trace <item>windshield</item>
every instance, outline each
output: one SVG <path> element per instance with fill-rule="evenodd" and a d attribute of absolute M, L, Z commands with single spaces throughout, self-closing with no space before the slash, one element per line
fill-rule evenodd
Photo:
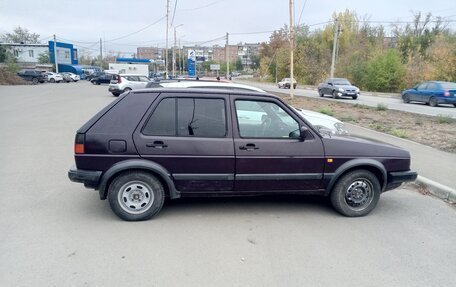
<path fill-rule="evenodd" d="M 334 85 L 351 85 L 351 84 L 348 80 L 344 79 L 337 79 L 339 80 L 334 80 Z"/>

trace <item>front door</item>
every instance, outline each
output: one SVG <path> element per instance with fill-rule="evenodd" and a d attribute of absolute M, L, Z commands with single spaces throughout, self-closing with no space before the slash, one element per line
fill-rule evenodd
<path fill-rule="evenodd" d="M 322 189 L 322 181 L 324 165 L 324 153 L 322 141 L 319 136 L 310 130 L 304 142 L 297 137 L 300 127 L 306 124 L 291 110 L 280 101 L 272 98 L 258 99 L 232 95 L 234 144 L 236 157 L 235 191 L 276 191 L 315 190 Z"/>
<path fill-rule="evenodd" d="M 227 95 L 214 95 L 214 97 L 195 97 L 195 95 L 162 93 L 152 106 L 147 116 L 138 127 L 134 134 L 134 140 L 140 156 L 166 168 L 173 178 L 177 189 L 181 192 L 233 191 L 234 182 L 234 155 L 233 140 L 229 121 L 227 119 L 230 112 Z"/>

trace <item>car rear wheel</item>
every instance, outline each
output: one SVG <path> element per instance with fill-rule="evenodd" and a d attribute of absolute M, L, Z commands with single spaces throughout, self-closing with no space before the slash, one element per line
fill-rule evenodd
<path fill-rule="evenodd" d="M 132 90 L 132 89 L 127 87 L 127 89 L 126 87 L 123 91 L 124 93 Z"/>
<path fill-rule="evenodd" d="M 50 81 L 51 83 L 55 83 L 55 79 L 53 78 L 51 78 Z"/>
<path fill-rule="evenodd" d="M 410 96 L 408 94 L 404 94 L 402 97 L 404 103 L 410 103 Z"/>
<path fill-rule="evenodd" d="M 139 171 L 130 171 L 121 174 L 114 179 L 109 186 L 108 193 L 108 197 L 111 208 L 116 215 L 122 219 L 128 221 L 138 221 L 150 219 L 160 211 L 164 203 L 165 195 L 163 186 L 159 180 L 154 176 L 148 173 Z"/>
<path fill-rule="evenodd" d="M 348 217 L 357 217 L 366 215 L 372 211 L 378 203 L 381 191 L 381 186 L 378 179 L 372 172 L 365 170 L 354 170 L 342 176 L 335 185 L 330 196 L 330 199 L 333 206 L 339 213 Z"/>
<path fill-rule="evenodd" d="M 320 97 L 324 97 L 324 93 L 320 90 L 318 92 Z"/>
<path fill-rule="evenodd" d="M 434 107 L 438 106 L 438 102 L 436 98 L 435 97 L 431 97 L 429 101 L 430 106 Z"/>

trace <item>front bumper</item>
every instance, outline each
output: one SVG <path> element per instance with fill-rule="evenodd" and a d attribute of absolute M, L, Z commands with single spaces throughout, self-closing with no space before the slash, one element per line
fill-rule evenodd
<path fill-rule="evenodd" d="M 90 188 L 97 189 L 98 186 L 102 175 L 102 171 L 84 170 L 77 169 L 74 165 L 68 172 L 68 176 L 70 180 L 74 182 L 83 183 L 85 187 Z"/>
<path fill-rule="evenodd" d="M 402 183 L 407 182 L 411 182 L 415 181 L 417 177 L 417 173 L 413 171 L 403 171 L 399 172 L 389 172 L 388 175 L 387 180 L 387 184 L 385 190 L 386 191 L 394 189 L 400 186 Z"/>

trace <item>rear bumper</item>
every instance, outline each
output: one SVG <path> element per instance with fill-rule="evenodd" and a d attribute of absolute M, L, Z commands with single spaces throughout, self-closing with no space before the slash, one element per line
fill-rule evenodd
<path fill-rule="evenodd" d="M 112 93 L 116 93 L 120 94 L 124 92 L 118 88 L 120 87 L 110 86 L 109 85 L 108 91 Z"/>
<path fill-rule="evenodd" d="M 70 180 L 74 182 L 83 183 L 85 187 L 90 188 L 97 189 L 102 173 L 102 171 L 84 170 L 77 169 L 77 168 L 73 166 L 68 172 L 68 176 Z"/>

